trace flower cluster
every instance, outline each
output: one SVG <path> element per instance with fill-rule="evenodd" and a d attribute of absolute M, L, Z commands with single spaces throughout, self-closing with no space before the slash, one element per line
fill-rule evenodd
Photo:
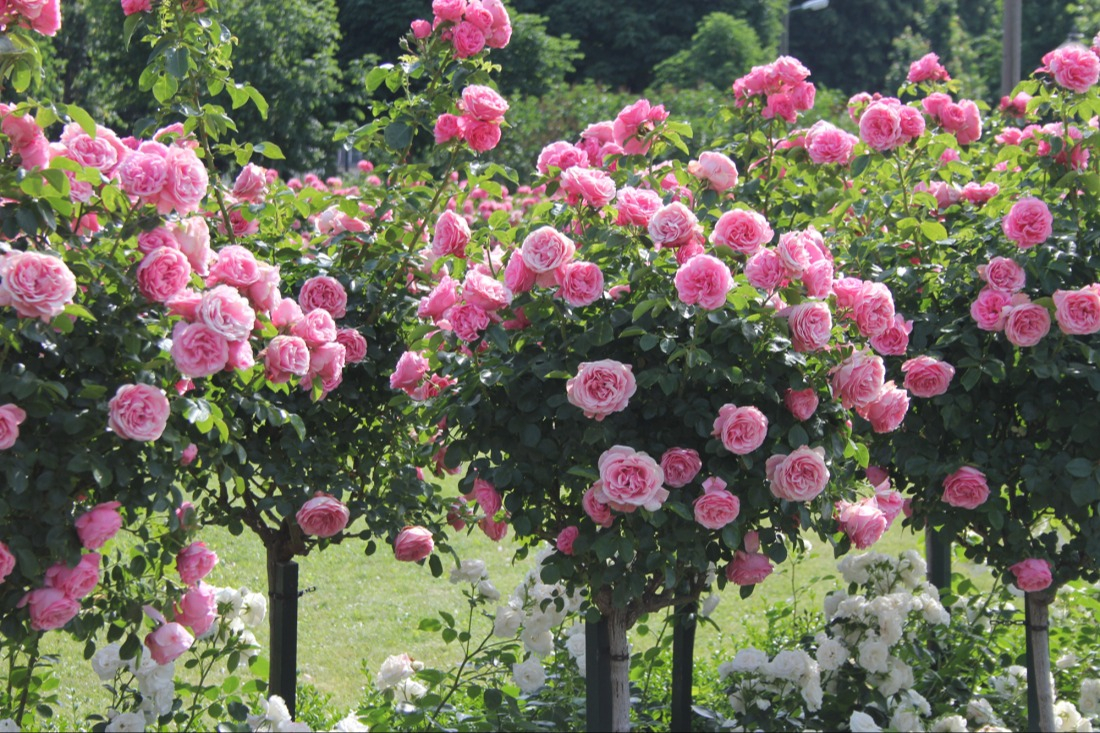
<path fill-rule="evenodd" d="M 479 153 L 491 150 L 497 146 L 501 137 L 501 126 L 509 106 L 507 102 L 492 88 L 482 85 L 471 85 L 464 89 L 458 105 L 460 114 L 444 113 L 437 118 L 434 128 L 435 144 L 442 145 L 454 140 L 464 141 L 472 151 Z"/>
<path fill-rule="evenodd" d="M 421 19 L 412 21 L 411 28 L 415 39 L 425 39 L 435 31 L 440 30 L 442 40 L 451 43 L 457 58 L 468 58 L 477 54 L 487 47 L 495 49 L 504 48 L 510 40 L 512 31 L 509 15 L 501 0 L 433 0 L 432 7 L 434 16 L 431 24 Z"/>
<path fill-rule="evenodd" d="M 799 112 L 813 108 L 816 91 L 814 85 L 806 80 L 811 72 L 798 60 L 789 56 L 781 56 L 773 63 L 762 66 L 754 66 L 748 74 L 736 80 L 733 85 L 735 104 L 739 107 L 759 104 L 758 98 L 763 98 L 764 103 L 760 114 L 766 119 L 781 118 L 791 124 L 795 123 Z"/>

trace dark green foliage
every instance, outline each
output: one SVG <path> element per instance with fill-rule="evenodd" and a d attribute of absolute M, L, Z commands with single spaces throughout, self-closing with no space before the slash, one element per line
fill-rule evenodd
<path fill-rule="evenodd" d="M 734 80 L 748 72 L 752 67 L 765 61 L 760 39 L 757 34 L 747 22 L 724 13 L 712 13 L 702 20 L 689 46 L 657 64 L 654 69 L 655 84 L 665 84 L 683 89 L 696 87 L 705 83 L 722 90 L 729 90 Z"/>

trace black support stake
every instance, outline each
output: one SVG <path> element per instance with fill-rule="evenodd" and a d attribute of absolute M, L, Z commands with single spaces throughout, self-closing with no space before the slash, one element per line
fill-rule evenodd
<path fill-rule="evenodd" d="M 586 728 L 589 733 L 601 733 L 612 730 L 611 687 L 610 647 L 607 619 L 601 617 L 599 622 L 585 621 L 586 645 Z"/>
<path fill-rule="evenodd" d="M 929 582 L 941 591 L 950 590 L 951 586 L 951 559 L 952 545 L 950 540 L 941 532 L 936 530 L 931 527 L 927 527 L 925 532 L 927 573 Z"/>
<path fill-rule="evenodd" d="M 693 655 L 695 635 L 697 624 L 697 603 L 693 602 L 677 608 L 674 618 L 671 702 L 671 733 L 691 732 L 692 711 Z"/>
<path fill-rule="evenodd" d="M 299 568 L 297 563 L 293 561 L 274 563 L 271 612 L 271 631 L 270 694 L 279 696 L 284 700 L 291 715 L 295 716 L 296 698 L 298 602 L 299 594 L 298 588 Z"/>

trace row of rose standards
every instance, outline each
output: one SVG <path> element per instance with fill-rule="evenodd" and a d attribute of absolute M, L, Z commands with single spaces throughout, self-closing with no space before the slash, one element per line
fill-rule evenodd
<path fill-rule="evenodd" d="M 349 519 L 366 519 L 361 538 L 387 534 L 400 560 L 438 562 L 445 506 L 414 466 L 467 473 L 446 522 L 557 545 L 543 576 L 589 590 L 591 608 L 610 622 L 615 729 L 629 728 L 626 631 L 643 612 L 691 603 L 712 582 L 752 589 L 810 528 L 842 550 L 872 545 L 902 511 L 954 537 L 979 536 L 965 551 L 1008 571 L 1031 596 L 1074 578 L 1095 578 L 1097 480 L 1088 416 L 1074 412 L 1098 382 L 1091 339 L 1100 323 L 1090 232 L 1100 177 L 1089 168 L 1098 57 L 1088 49 L 1057 50 L 1005 108 L 1008 123 L 1031 113 L 1057 122 L 1020 128 L 982 115 L 932 57 L 915 64 L 903 99 L 857 94 L 850 109 L 859 137 L 824 122 L 792 130 L 815 97 L 807 68 L 786 56 L 739 79 L 713 149 L 691 155 L 690 129 L 644 99 L 539 155 L 540 188 L 499 199 L 504 168 L 473 170 L 459 186 L 450 175 L 460 157 L 496 146 L 508 105 L 489 85 L 485 49 L 504 45 L 511 30 L 500 2 L 435 1 L 435 22 L 414 22 L 404 63 L 368 74 L 368 88 L 406 89 L 409 96 L 374 105 L 374 121 L 348 134 L 358 148 L 393 156 L 369 188 L 311 181 L 306 194 L 252 163 L 227 187 L 212 168 L 217 156 L 240 150 L 221 138 L 226 111 L 194 90 L 222 88 L 250 98 L 225 70 L 196 62 L 224 42 L 199 17 L 217 5 L 123 3 L 132 27 L 149 18 L 152 90 L 163 105 L 163 128 L 143 139 L 121 139 L 74 108 L 27 104 L 3 109 L 8 155 L 0 302 L 5 308 L 0 454 L 13 495 L 3 514 L 4 608 L 30 607 L 30 621 L 7 611 L 8 652 L 36 659 L 35 635 L 75 617 L 95 555 L 80 553 L 80 524 L 125 522 L 146 542 L 153 541 L 139 512 L 165 512 L 189 495 L 205 520 L 253 530 L 268 548 L 271 587 L 296 555 L 346 536 Z M 140 624 L 140 604 L 116 605 L 106 596 L 78 626 L 84 638 L 106 623 Z M 437 179 L 404 165 L 419 133 L 429 133 L 448 162 Z M 72 118 L 55 144 L 43 132 L 59 113 Z M 458 70 L 466 80 L 459 100 L 451 89 Z M 23 42 L 34 31 L 5 22 Z"/>

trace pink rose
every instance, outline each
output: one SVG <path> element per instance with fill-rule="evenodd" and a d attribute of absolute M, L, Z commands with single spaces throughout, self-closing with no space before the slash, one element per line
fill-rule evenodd
<path fill-rule="evenodd" d="M 864 351 L 855 352 L 831 370 L 832 379 L 831 384 L 834 396 L 839 396 L 843 407 L 847 408 L 854 407 L 859 408 L 867 405 L 879 396 L 885 380 L 885 368 L 882 358 Z"/>
<path fill-rule="evenodd" d="M 946 393 L 955 372 L 954 366 L 929 356 L 921 356 L 904 362 L 901 368 L 905 376 L 903 386 L 916 397 L 929 398 Z"/>
<path fill-rule="evenodd" d="M 33 252 L 9 251 L 0 258 L 0 305 L 13 306 L 20 317 L 35 318 L 48 322 L 63 312 L 66 305 L 71 302 L 76 292 L 76 278 L 59 257 Z"/>
<path fill-rule="evenodd" d="M 587 490 L 582 499 L 582 506 L 587 515 L 598 525 L 604 527 L 609 527 L 613 524 L 614 520 L 611 510 L 607 503 L 599 499 L 598 496 L 603 496 L 603 481 L 597 481 L 591 488 Z"/>
<path fill-rule="evenodd" d="M 773 238 L 774 234 L 766 219 L 760 214 L 754 211 L 742 209 L 733 210 L 723 213 L 716 223 L 709 240 L 713 245 L 726 246 L 742 254 L 752 255 Z"/>
<path fill-rule="evenodd" d="M 832 292 L 834 269 L 833 262 L 827 259 L 822 259 L 810 264 L 802 274 L 802 279 L 807 295 L 812 298 L 826 299 Z"/>
<path fill-rule="evenodd" d="M 868 281 L 864 283 L 853 308 L 853 314 L 860 332 L 863 336 L 870 338 L 880 334 L 894 323 L 896 313 L 892 294 L 887 286 L 881 283 Z"/>
<path fill-rule="evenodd" d="M 459 107 L 466 114 L 478 120 L 485 122 L 500 122 L 510 106 L 499 93 L 489 87 L 481 85 L 472 85 L 465 88 L 462 92 Z"/>
<path fill-rule="evenodd" d="M 418 308 L 418 317 L 425 319 L 429 318 L 435 321 L 440 320 L 448 310 L 458 302 L 457 288 L 458 282 L 445 274 L 442 278 L 427 296 L 421 298 Z"/>
<path fill-rule="evenodd" d="M 787 389 L 784 398 L 784 404 L 794 417 L 800 421 L 808 420 L 816 410 L 819 404 L 819 399 L 814 388 L 808 388 L 800 390 Z"/>
<path fill-rule="evenodd" d="M 166 156 L 167 174 L 165 185 L 160 194 L 157 204 L 158 214 L 167 214 L 174 210 L 182 216 L 197 211 L 207 191 L 209 182 L 208 175 L 205 167 L 192 150 L 176 146 L 171 146 Z"/>
<path fill-rule="evenodd" d="M 29 605 L 30 625 L 33 631 L 45 631 L 59 629 L 65 626 L 80 611 L 80 603 L 55 588 L 45 587 L 28 592 L 17 604 L 18 609 Z"/>
<path fill-rule="evenodd" d="M 853 310 L 863 290 L 864 283 L 861 279 L 853 277 L 842 277 L 833 281 L 832 286 L 832 292 L 836 297 L 836 305 L 839 310 Z"/>
<path fill-rule="evenodd" d="M 348 523 L 350 514 L 348 509 L 343 503 L 331 496 L 319 491 L 314 497 L 306 502 L 298 511 L 295 516 L 296 521 L 306 535 L 315 536 L 323 538 L 332 537 L 344 529 Z"/>
<path fill-rule="evenodd" d="M 643 138 L 654 130 L 657 123 L 667 119 L 668 114 L 662 105 L 652 106 L 647 99 L 639 99 L 638 101 L 622 109 L 614 120 L 612 129 L 615 143 L 623 147 L 626 154 L 634 155 L 647 153 L 652 142 Z"/>
<path fill-rule="evenodd" d="M 961 193 L 961 197 L 976 206 L 982 206 L 998 194 L 1000 189 L 998 185 L 994 183 L 980 185 L 975 182 L 970 182 L 963 186 Z"/>
<path fill-rule="evenodd" d="M 728 267 L 720 260 L 712 256 L 700 254 L 690 259 L 678 269 L 674 279 L 679 299 L 689 305 L 698 305 L 707 310 L 715 310 L 725 305 L 728 293 L 733 288 L 733 277 Z"/>
<path fill-rule="evenodd" d="M 410 22 L 410 27 L 414 37 L 418 40 L 422 40 L 430 35 L 432 30 L 431 24 L 427 21 L 423 19 L 416 19 Z"/>
<path fill-rule="evenodd" d="M 213 254 L 210 249 L 210 237 L 209 228 L 204 218 L 200 216 L 192 216 L 169 224 L 168 228 L 178 243 L 178 248 L 187 256 L 193 271 L 201 275 L 207 275 Z"/>
<path fill-rule="evenodd" d="M 625 446 L 617 445 L 603 452 L 598 461 L 598 465 L 602 486 L 595 496 L 621 511 L 631 512 L 639 506 L 653 512 L 659 509 L 668 496 L 668 491 L 663 488 L 664 476 L 662 469 L 648 454 Z"/>
<path fill-rule="evenodd" d="M 895 314 L 894 320 L 882 331 L 869 339 L 869 343 L 876 352 L 883 355 L 901 356 L 906 353 L 909 342 L 909 336 L 913 327 L 913 321 L 904 319 L 903 315 Z"/>
<path fill-rule="evenodd" d="M 181 579 L 185 585 L 192 586 L 205 577 L 219 561 L 215 552 L 207 548 L 204 542 L 197 541 L 192 543 L 179 552 L 176 559 L 177 569 Z"/>
<path fill-rule="evenodd" d="M 950 76 L 944 67 L 940 64 L 938 55 L 934 53 L 929 53 L 910 64 L 907 79 L 910 83 L 945 81 L 950 80 Z"/>
<path fill-rule="evenodd" d="M 454 139 L 462 137 L 463 133 L 464 119 L 458 116 L 450 113 L 442 113 L 436 120 L 433 130 L 434 140 L 437 145 L 442 145 Z"/>
<path fill-rule="evenodd" d="M 180 247 L 179 243 L 168 228 L 164 226 L 159 226 L 149 231 L 144 231 L 137 234 L 138 250 L 144 254 L 147 254 L 161 247 L 167 247 L 178 250 Z"/>
<path fill-rule="evenodd" d="M 738 180 L 738 171 L 734 162 L 727 156 L 717 152 L 707 151 L 700 154 L 699 159 L 690 161 L 687 167 L 688 173 L 708 183 L 708 187 L 719 192 L 725 191 L 735 186 Z"/>
<path fill-rule="evenodd" d="M 1053 217 L 1044 201 L 1030 196 L 1016 202 L 1002 221 L 1002 228 L 1007 238 L 1013 241 L 1021 248 L 1029 248 L 1046 241 L 1052 234 Z"/>
<path fill-rule="evenodd" d="M 124 191 L 131 196 L 153 201 L 163 188 L 167 180 L 167 166 L 165 158 L 159 155 L 137 152 L 128 155 L 118 170 L 119 181 Z"/>
<path fill-rule="evenodd" d="M 296 336 L 278 335 L 273 338 L 261 354 L 265 364 L 265 375 L 267 379 L 275 383 L 282 383 L 288 381 L 291 375 L 304 376 L 308 373 L 310 364 L 310 349 L 304 340 Z"/>
<path fill-rule="evenodd" d="M 213 287 L 202 294 L 196 313 L 199 320 L 229 341 L 239 341 L 248 339 L 256 323 L 256 314 L 248 300 L 234 287 L 226 284 Z"/>
<path fill-rule="evenodd" d="M 1084 93 L 1100 80 L 1100 59 L 1090 50 L 1078 44 L 1070 44 L 1058 48 L 1048 53 L 1042 58 L 1043 66 L 1041 70 L 1050 72 L 1059 86 L 1077 93 Z"/>
<path fill-rule="evenodd" d="M 769 458 L 766 464 L 766 472 L 772 493 L 778 498 L 790 501 L 810 501 L 822 492 L 830 479 L 830 475 L 824 460 L 825 449 L 819 447 L 812 449 L 807 446 L 802 446 L 786 456 L 776 455 Z"/>
<path fill-rule="evenodd" d="M 762 582 L 773 572 L 774 568 L 769 558 L 761 553 L 753 553 L 737 550 L 732 561 L 726 568 L 725 573 L 727 580 L 735 584 L 743 586 L 754 585 Z"/>
<path fill-rule="evenodd" d="M 718 477 L 712 477 L 703 482 L 704 494 L 696 499 L 693 504 L 695 522 L 708 529 L 719 530 L 737 518 L 740 510 L 740 500 L 726 489 L 726 483 Z"/>
<path fill-rule="evenodd" d="M 1061 330 L 1068 335 L 1089 335 L 1100 331 L 1100 287 L 1094 284 L 1074 291 L 1056 290 L 1052 297 L 1056 308 L 1055 317 Z"/>
<path fill-rule="evenodd" d="M 647 227 L 651 218 L 663 205 L 660 197 L 655 191 L 630 187 L 623 187 L 617 191 L 617 218 L 616 223 L 620 225 L 631 225 Z"/>
<path fill-rule="evenodd" d="M 415 562 L 425 559 L 434 551 L 434 543 L 431 531 L 421 526 L 406 526 L 398 534 L 394 542 L 394 552 L 396 560 L 406 562 Z"/>
<path fill-rule="evenodd" d="M 501 129 L 499 124 L 469 119 L 464 119 L 462 134 L 465 141 L 472 151 L 480 153 L 495 149 L 501 138 Z"/>
<path fill-rule="evenodd" d="M 157 440 L 165 429 L 170 411 L 170 406 L 164 391 L 150 385 L 143 384 L 121 385 L 115 395 L 109 402 L 109 428 L 122 438 L 143 442 L 151 442 Z"/>
<path fill-rule="evenodd" d="M 819 120 L 806 132 L 805 146 L 811 160 L 816 164 L 837 164 L 845 166 L 851 162 L 855 145 L 860 140 L 853 135 L 838 128 L 824 120 Z"/>
<path fill-rule="evenodd" d="M 718 417 L 714 421 L 712 435 L 719 438 L 726 450 L 737 455 L 746 455 L 759 448 L 767 437 L 768 421 L 765 415 L 753 406 L 739 407 L 733 404 L 726 404 L 720 408 Z"/>
<path fill-rule="evenodd" d="M 807 301 L 785 309 L 793 350 L 801 353 L 817 351 L 826 348 L 830 340 L 833 322 L 828 304 L 818 301 Z M 780 315 L 785 314 L 781 310 Z"/>
<path fill-rule="evenodd" d="M 457 24 L 453 30 L 452 40 L 457 58 L 468 58 L 475 55 L 485 48 L 486 40 L 484 32 L 473 23 L 466 21 L 462 21 Z"/>
<path fill-rule="evenodd" d="M 503 503 L 503 498 L 496 489 L 494 485 L 480 478 L 474 480 L 472 489 L 466 500 L 474 500 L 487 517 L 493 517 L 501 510 Z"/>
<path fill-rule="evenodd" d="M 461 21 L 467 9 L 467 0 L 433 0 L 432 5 L 432 9 L 437 22 L 443 21 L 447 21 L 456 23 Z"/>
<path fill-rule="evenodd" d="M 69 598 L 75 600 L 82 598 L 92 591 L 99 582 L 101 556 L 97 553 L 88 553 L 83 555 L 77 565 L 71 568 L 64 562 L 58 562 L 46 570 L 44 581 L 45 587 L 54 588 L 61 591 Z"/>
<path fill-rule="evenodd" d="M 78 123 L 72 122 L 64 127 L 60 137 L 60 143 L 66 148 L 69 157 L 84 166 L 97 169 L 107 176 L 112 176 L 125 155 L 130 152 L 121 142 L 113 131 L 101 125 L 97 125 L 95 137 L 90 136 Z"/>
<path fill-rule="evenodd" d="M 560 552 L 566 555 L 574 555 L 573 545 L 579 534 L 579 528 L 575 526 L 568 526 L 559 533 L 555 541 L 555 545 Z"/>
<path fill-rule="evenodd" d="M 968 466 L 963 466 L 955 472 L 946 477 L 943 482 L 944 490 L 942 500 L 949 505 L 956 508 L 975 509 L 986 501 L 990 494 L 986 476 L 978 469 Z"/>
<path fill-rule="evenodd" d="M 302 338 L 312 350 L 324 344 L 331 343 L 336 340 L 337 329 L 334 319 L 328 311 L 318 308 L 305 314 L 303 319 L 291 327 L 291 334 Z"/>
<path fill-rule="evenodd" d="M 489 316 L 483 309 L 475 305 L 458 305 L 449 309 L 445 317 L 456 336 L 463 341 L 470 342 L 476 341 L 490 324 Z"/>
<path fill-rule="evenodd" d="M 113 501 L 99 504 L 76 519 L 74 525 L 83 547 L 89 550 L 94 550 L 103 546 L 106 542 L 114 537 L 122 526 L 122 518 L 117 510 L 121 506 L 121 502 Z"/>
<path fill-rule="evenodd" d="M 565 141 L 556 141 L 547 145 L 541 150 L 536 163 L 536 169 L 543 175 L 549 175 L 551 168 L 558 168 L 561 173 L 573 167 L 588 167 L 590 163 L 589 156 L 584 149 Z"/>
<path fill-rule="evenodd" d="M 487 312 L 494 312 L 511 304 L 513 295 L 505 285 L 491 276 L 475 270 L 469 270 L 463 284 L 463 296 L 467 304 L 476 306 Z"/>
<path fill-rule="evenodd" d="M 581 409 L 586 417 L 602 421 L 607 415 L 624 410 L 637 389 L 631 366 L 612 360 L 601 360 L 593 362 L 584 362 L 578 365 L 577 375 L 567 380 L 566 389 L 568 402 Z"/>
<path fill-rule="evenodd" d="M 1051 326 L 1050 314 L 1046 307 L 1030 302 L 1025 302 L 1005 308 L 1004 334 L 1013 345 L 1020 347 L 1027 347 L 1036 346 L 1049 331 Z"/>
<path fill-rule="evenodd" d="M 536 283 L 537 273 L 528 268 L 519 252 L 515 251 L 509 258 L 504 274 L 504 285 L 511 293 L 516 294 L 530 291 Z"/>
<path fill-rule="evenodd" d="M 702 463 L 698 452 L 692 449 L 678 448 L 670 448 L 661 456 L 660 465 L 665 475 L 665 484 L 674 488 L 680 488 L 690 483 L 697 475 L 701 469 Z"/>
<path fill-rule="evenodd" d="M 593 304 L 603 296 L 604 279 L 603 274 L 598 265 L 588 262 L 574 261 L 562 265 L 556 272 L 556 277 L 560 285 L 559 296 L 573 307 L 581 307 Z"/>
<path fill-rule="evenodd" d="M 1001 257 L 993 257 L 987 265 L 979 265 L 977 269 L 979 277 L 995 290 L 1011 294 L 1022 290 L 1026 282 L 1026 275 L 1024 269 L 1012 259 Z"/>
<path fill-rule="evenodd" d="M 6 450 L 12 448 L 19 436 L 19 425 L 24 422 L 27 416 L 25 411 L 14 404 L 10 403 L 0 406 L 0 450 Z"/>
<path fill-rule="evenodd" d="M 430 367 L 427 357 L 417 352 L 405 351 L 399 359 L 394 371 L 390 378 L 390 389 L 410 390 L 416 387 L 419 382 L 428 371 Z"/>
<path fill-rule="evenodd" d="M 305 314 L 319 308 L 329 312 L 334 319 L 342 318 L 346 315 L 347 295 L 343 285 L 337 279 L 327 276 L 317 276 L 307 280 L 302 286 L 298 299 L 299 304 Z"/>
<path fill-rule="evenodd" d="M 1043 590 L 1050 586 L 1053 580 L 1052 573 L 1053 568 L 1050 562 L 1044 559 L 1030 558 L 1017 563 L 1009 567 L 1009 571 L 1015 576 L 1015 585 L 1024 592 L 1034 592 Z"/>
<path fill-rule="evenodd" d="M 848 536 L 853 546 L 859 549 L 866 549 L 878 541 L 888 528 L 889 523 L 884 513 L 878 506 L 874 497 L 867 497 L 853 504 L 845 501 L 837 503 L 839 528 Z"/>
<path fill-rule="evenodd" d="M 464 218 L 452 211 L 448 210 L 442 213 L 436 223 L 432 243 L 432 253 L 438 257 L 446 255 L 454 255 L 461 258 L 465 258 L 465 249 L 471 238 L 471 232 L 468 224 Z"/>
<path fill-rule="evenodd" d="M 662 207 L 655 212 L 650 219 L 647 228 L 651 239 L 657 248 L 668 247 L 678 247 L 688 243 L 701 231 L 696 217 L 693 212 L 680 202 L 676 201 Z"/>
<path fill-rule="evenodd" d="M 903 140 L 900 115 L 897 107 L 878 101 L 874 101 L 866 108 L 860 117 L 859 122 L 860 138 L 870 147 L 878 151 L 886 151 L 898 146 Z"/>
<path fill-rule="evenodd" d="M 256 282 L 260 276 L 260 266 L 252 252 L 240 245 L 229 245 L 219 250 L 206 282 L 208 287 L 220 283 L 240 289 L 246 288 Z"/>
<path fill-rule="evenodd" d="M 870 422 L 874 431 L 878 433 L 892 432 L 898 428 L 906 415 L 909 405 L 908 393 L 903 389 L 896 388 L 894 381 L 885 383 L 879 394 L 875 399 L 865 406 L 857 408 L 857 412 L 865 419 Z"/>
<path fill-rule="evenodd" d="M 174 611 L 175 623 L 190 628 L 195 635 L 200 636 L 206 633 L 217 620 L 217 596 L 216 589 L 209 585 L 200 581 L 197 585 L 184 593 L 179 602 L 175 606 Z"/>
<path fill-rule="evenodd" d="M 320 378 L 323 392 L 323 396 L 336 389 L 342 382 L 344 368 L 346 364 L 346 354 L 345 347 L 334 341 L 316 346 L 311 349 L 309 370 L 301 383 L 302 389 L 310 389 L 316 378 Z"/>
<path fill-rule="evenodd" d="M 191 648 L 195 639 L 180 623 L 173 622 L 163 624 L 146 636 L 144 643 L 148 649 L 153 660 L 159 665 L 169 664 Z"/>
<path fill-rule="evenodd" d="M 148 299 L 155 302 L 165 303 L 168 299 L 184 290 L 190 281 L 192 270 L 189 262 L 184 254 L 176 249 L 165 247 L 160 247 L 146 254 L 139 265 L 136 272 L 139 292 Z"/>
<path fill-rule="evenodd" d="M 614 199 L 616 191 L 615 183 L 607 173 L 601 170 L 575 166 L 563 172 L 561 176 L 561 189 L 568 194 L 570 203 L 575 203 L 579 201 L 594 208 L 600 208 L 610 203 Z"/>
<path fill-rule="evenodd" d="M 185 466 L 191 465 L 195 460 L 198 454 L 197 444 L 191 443 L 181 452 L 180 465 Z M 186 501 L 185 504 L 189 504 Z"/>
<path fill-rule="evenodd" d="M 1011 297 L 1006 293 L 986 287 L 980 292 L 977 298 L 971 306 L 970 311 L 971 316 L 980 329 L 988 331 L 998 331 L 1003 330 L 1005 321 L 1004 309 L 1010 306 Z"/>
<path fill-rule="evenodd" d="M 478 526 L 487 537 L 495 542 L 500 542 L 507 534 L 507 530 L 508 526 L 506 520 L 497 521 L 489 517 L 484 517 L 477 522 Z"/>
<path fill-rule="evenodd" d="M 0 542 L 0 583 L 1 585 L 13 571 L 16 565 L 16 561 L 15 557 L 5 543 Z"/>
<path fill-rule="evenodd" d="M 543 273 L 552 271 L 571 260 L 575 252 L 575 244 L 566 236 L 549 226 L 543 226 L 530 233 L 524 240 L 520 250 L 521 255 L 527 268 L 536 273 Z"/>
<path fill-rule="evenodd" d="M 252 163 L 247 163 L 237 176 L 231 193 L 233 197 L 239 201 L 247 201 L 252 202 L 260 199 L 268 182 L 265 169 Z"/>
<path fill-rule="evenodd" d="M 347 363 L 358 363 L 365 359 L 368 345 L 366 340 L 357 329 L 349 328 L 342 328 L 337 331 L 336 342 L 344 346 Z"/>
<path fill-rule="evenodd" d="M 786 271 L 777 252 L 769 249 L 760 249 L 751 256 L 745 266 L 745 275 L 750 284 L 759 289 L 768 292 L 775 291 L 787 278 Z"/>
<path fill-rule="evenodd" d="M 186 323 L 180 322 L 174 327 L 172 340 L 171 353 L 176 367 L 183 376 L 194 379 L 209 376 L 225 369 L 229 358 L 229 343 L 226 337 L 204 323 Z"/>

